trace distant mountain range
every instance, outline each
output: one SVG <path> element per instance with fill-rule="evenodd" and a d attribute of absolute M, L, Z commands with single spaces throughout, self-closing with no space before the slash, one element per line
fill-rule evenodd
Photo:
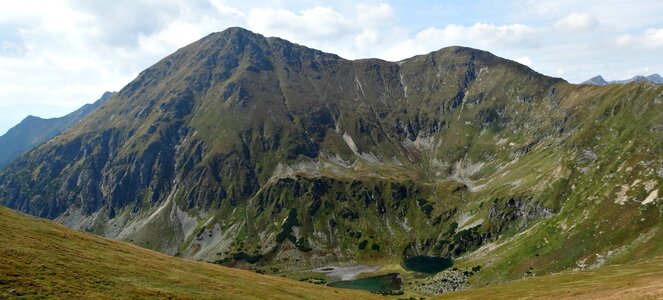
<path fill-rule="evenodd" d="M 607 81 L 600 75 L 596 76 L 581 83 L 581 84 L 598 85 L 600 86 L 612 84 L 624 84 L 636 82 L 645 82 L 647 81 L 658 84 L 663 84 L 663 78 L 658 74 L 651 74 L 653 75 L 646 76 L 638 75 L 626 80 L 619 80 Z"/>
<path fill-rule="evenodd" d="M 111 92 L 105 92 L 100 99 L 91 104 L 86 104 L 75 111 L 68 114 L 62 117 L 46 119 L 30 115 L 24 119 L 17 125 L 12 128 L 5 134 L 0 137 L 0 168 L 4 167 L 24 153 L 48 140 L 69 128 L 102 104 L 108 99 L 116 93 Z"/>

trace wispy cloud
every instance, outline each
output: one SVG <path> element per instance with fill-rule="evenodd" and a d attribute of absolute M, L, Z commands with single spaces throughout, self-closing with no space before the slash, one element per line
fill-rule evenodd
<path fill-rule="evenodd" d="M 590 29 L 595 28 L 600 24 L 597 20 L 589 14 L 585 13 L 572 13 L 567 16 L 561 19 L 555 23 L 554 27 L 561 30 L 570 31 L 586 30 Z"/>
<path fill-rule="evenodd" d="M 616 38 L 616 42 L 619 46 L 634 49 L 663 49 L 663 28 L 651 28 L 653 29 L 648 29 L 642 33 L 637 35 L 625 34 L 627 35 L 622 35 Z"/>

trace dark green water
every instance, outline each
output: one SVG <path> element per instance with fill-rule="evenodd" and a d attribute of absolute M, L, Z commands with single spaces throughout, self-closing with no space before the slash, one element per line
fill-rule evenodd
<path fill-rule="evenodd" d="M 430 274 L 434 274 L 442 271 L 453 266 L 453 262 L 451 259 L 443 257 L 423 256 L 414 256 L 408 258 L 404 261 L 402 265 L 405 270 L 416 272 Z"/>
<path fill-rule="evenodd" d="M 328 284 L 328 286 L 340 288 L 356 289 L 370 291 L 374 292 L 381 291 L 388 291 L 401 290 L 402 280 L 399 273 L 391 273 L 390 274 L 354 280 L 346 281 L 339 281 L 333 282 Z"/>

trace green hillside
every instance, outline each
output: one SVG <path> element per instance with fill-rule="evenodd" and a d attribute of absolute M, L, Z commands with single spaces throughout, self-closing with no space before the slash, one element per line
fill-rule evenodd
<path fill-rule="evenodd" d="M 0 287 L 0 298 L 29 298 L 108 299 L 112 298 L 143 299 L 149 298 L 192 299 L 364 299 L 378 298 L 372 294 L 332 288 L 276 277 L 199 262 L 175 258 L 129 244 L 75 231 L 56 223 L 22 215 L 0 206 Z"/>
<path fill-rule="evenodd" d="M 576 272 L 567 272 L 537 277 L 461 292 L 452 293 L 439 297 L 439 299 L 520 299 L 524 298 L 537 299 L 657 299 L 663 298 L 663 258 L 658 258 L 635 264 L 615 265 L 605 266 L 595 270 Z"/>
<path fill-rule="evenodd" d="M 0 297 L 7 298 L 131 298 L 222 299 L 340 299 L 367 299 L 380 297 L 372 294 L 325 287 L 282 278 L 172 257 L 129 244 L 106 239 L 85 233 L 77 232 L 55 223 L 19 214 L 0 206 L 0 253 Z M 493 286 L 444 295 L 439 299 L 510 299 L 517 298 L 558 299 L 580 297 L 584 299 L 628 299 L 657 298 L 663 296 L 663 259 L 657 258 L 636 264 L 605 266 L 592 271 L 568 272 L 531 278 Z"/>

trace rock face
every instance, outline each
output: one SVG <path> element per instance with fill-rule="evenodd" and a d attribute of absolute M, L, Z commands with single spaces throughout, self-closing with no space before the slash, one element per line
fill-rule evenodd
<path fill-rule="evenodd" d="M 6 133 L 0 137 L 0 169 L 1 169 L 26 152 L 35 147 L 47 141 L 75 124 L 101 105 L 115 93 L 110 92 L 105 92 L 100 99 L 91 104 L 87 104 L 73 112 L 65 116 L 57 118 L 45 119 L 33 116 L 28 116 L 17 125 L 12 128 Z"/>
<path fill-rule="evenodd" d="M 594 210 L 575 215 L 600 185 L 589 183 L 595 176 L 623 180 L 614 174 L 619 165 L 603 157 L 618 157 L 633 172 L 647 173 L 648 168 L 658 168 L 658 156 L 661 114 L 654 114 L 663 89 L 640 85 L 625 88 L 577 86 L 539 74 L 526 67 L 479 50 L 454 46 L 394 63 L 370 58 L 352 61 L 275 38 L 266 38 L 238 27 L 208 36 L 175 52 L 146 70 L 109 101 L 68 130 L 26 154 L 0 174 L 0 203 L 27 213 L 54 219 L 67 225 L 184 257 L 241 265 L 254 263 L 297 267 L 352 260 L 398 259 L 410 255 L 440 255 L 480 261 L 505 239 L 529 239 L 510 251 L 538 252 L 542 269 L 562 269 L 598 248 L 590 246 L 571 251 L 569 261 L 550 258 L 564 250 L 564 238 L 596 244 L 576 235 Z M 598 159 L 581 172 L 575 168 L 585 148 L 593 151 Z M 649 230 L 655 223 L 609 230 L 617 236 Z M 533 226 L 556 226 L 566 225 L 569 231 L 529 231 Z M 517 265 L 502 266 L 492 261 L 501 273 L 521 275 Z M 637 114 L 642 122 L 630 126 L 620 121 Z M 642 135 L 623 136 L 624 125 Z M 611 198 L 611 190 L 602 188 L 601 197 Z M 621 147 L 630 136 L 633 147 Z M 649 164 L 636 164 L 646 158 Z"/>

